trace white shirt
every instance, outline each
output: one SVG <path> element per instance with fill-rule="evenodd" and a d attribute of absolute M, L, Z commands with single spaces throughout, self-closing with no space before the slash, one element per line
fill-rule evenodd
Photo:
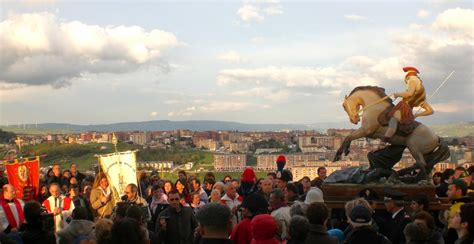
<path fill-rule="evenodd" d="M 66 197 L 62 195 L 60 195 L 56 201 L 54 196 L 50 196 L 46 201 L 50 202 L 49 203 L 50 208 L 51 212 L 52 213 L 56 207 L 60 208 L 61 210 L 61 214 L 55 215 L 54 218 L 55 228 L 55 232 L 57 232 L 64 228 L 69 224 L 66 222 L 67 218 L 71 216 L 74 209 L 75 208 L 74 203 L 72 199 L 71 200 L 70 206 L 68 210 L 63 209 L 64 207 L 64 200 Z"/>
<path fill-rule="evenodd" d="M 227 205 L 232 212 L 233 207 L 238 207 L 242 202 L 238 200 L 239 196 L 238 193 L 235 193 L 235 195 L 234 199 L 232 199 L 226 194 L 221 198 L 221 202 L 225 203 L 226 207 Z M 241 213 L 238 210 L 235 215 L 231 217 L 231 220 L 233 224 L 233 226 L 237 225 L 242 219 Z"/>
<path fill-rule="evenodd" d="M 0 232 L 3 232 L 8 227 L 9 223 L 3 208 L 4 207 L 0 206 Z M 17 224 L 17 228 L 19 228 L 21 224 L 19 221 L 18 210 L 17 212 L 16 206 L 14 202 L 10 202 L 12 203 L 8 203 L 8 205 L 10 208 L 14 218 Z M 21 199 L 17 199 L 20 203 L 22 209 L 19 211 L 23 211 L 23 208 L 25 204 Z"/>
<path fill-rule="evenodd" d="M 271 216 L 277 219 L 279 222 L 282 228 L 282 229 L 281 237 L 283 241 L 287 236 L 287 229 L 289 225 L 291 218 L 290 211 L 290 207 L 288 206 L 283 206 L 285 207 L 281 207 L 276 210 L 272 211 Z"/>

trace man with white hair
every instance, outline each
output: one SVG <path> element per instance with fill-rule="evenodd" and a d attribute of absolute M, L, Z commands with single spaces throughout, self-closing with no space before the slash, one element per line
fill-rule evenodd
<path fill-rule="evenodd" d="M 242 200 L 243 200 L 236 191 L 236 189 L 232 182 L 228 182 L 225 186 L 225 194 L 221 199 L 221 204 L 226 205 L 231 211 L 231 219 L 233 226 L 238 225 L 236 224 L 242 220 L 242 218 L 241 214 L 238 210 L 238 206 L 242 204 Z"/>
<path fill-rule="evenodd" d="M 348 234 L 344 243 L 362 243 L 385 244 L 390 244 L 391 242 L 383 235 L 378 233 L 372 226 L 372 214 L 370 210 L 366 207 L 360 205 L 353 208 L 349 216 L 349 222 L 353 230 Z"/>
<path fill-rule="evenodd" d="M 43 206 L 47 209 L 48 213 L 53 213 L 54 215 L 55 233 L 67 226 L 66 220 L 70 217 L 75 207 L 73 202 L 71 198 L 61 195 L 60 189 L 58 184 L 52 183 L 49 187 L 49 192 L 52 195 L 43 202 Z"/>
<path fill-rule="evenodd" d="M 11 232 L 17 232 L 19 227 L 24 221 L 24 216 L 23 212 L 24 202 L 20 199 L 16 199 L 16 191 L 13 185 L 7 184 L 2 187 L 3 193 L 3 199 L 0 198 L 0 231 L 7 234 Z"/>

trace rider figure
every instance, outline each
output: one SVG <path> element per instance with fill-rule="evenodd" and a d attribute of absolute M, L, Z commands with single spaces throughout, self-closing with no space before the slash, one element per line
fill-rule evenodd
<path fill-rule="evenodd" d="M 431 106 L 427 103 L 426 98 L 425 90 L 421 80 L 418 76 L 419 71 L 413 67 L 404 67 L 402 71 L 407 72 L 405 78 L 405 82 L 408 89 L 404 92 L 398 92 L 393 94 L 395 98 L 401 97 L 403 99 L 390 111 L 389 115 L 391 118 L 383 140 L 384 142 L 388 142 L 397 130 L 398 123 L 403 124 L 408 124 L 413 122 L 416 117 L 421 116 L 427 116 L 433 114 L 433 110 Z M 420 113 L 413 115 L 412 109 L 419 106 L 425 110 Z"/>

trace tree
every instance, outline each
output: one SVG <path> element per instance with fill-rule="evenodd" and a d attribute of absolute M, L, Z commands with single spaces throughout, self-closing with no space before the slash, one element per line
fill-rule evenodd
<path fill-rule="evenodd" d="M 4 131 L 1 129 L 0 130 L 0 143 L 9 143 L 12 139 L 16 138 L 16 134 L 12 132 Z"/>

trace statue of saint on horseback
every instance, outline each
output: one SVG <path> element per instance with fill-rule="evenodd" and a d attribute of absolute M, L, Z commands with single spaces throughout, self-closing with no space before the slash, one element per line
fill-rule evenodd
<path fill-rule="evenodd" d="M 370 152 L 367 156 L 370 164 L 369 170 L 365 171 L 364 181 L 376 181 L 383 177 L 395 176 L 403 182 L 414 183 L 427 178 L 435 164 L 448 158 L 449 152 L 447 145 L 428 127 L 416 121 L 415 117 L 433 114 L 433 110 L 427 101 L 424 88 L 421 80 L 418 76 L 419 72 L 415 67 L 406 67 L 402 69 L 407 73 L 405 77 L 406 91 L 393 94 L 395 98 L 401 97 L 403 99 L 394 107 L 391 97 L 386 95 L 384 88 L 373 86 L 360 86 L 353 89 L 349 95 L 344 98 L 343 107 L 353 124 L 357 124 L 362 120 L 361 127 L 346 137 L 335 155 L 334 161 L 340 161 L 342 154 L 348 155 L 351 141 L 364 137 L 382 140 L 384 147 L 378 150 Z M 416 162 L 414 166 L 401 170 L 395 175 L 392 167 L 401 159 L 404 149 L 408 148 Z M 425 110 L 413 116 L 413 107 L 420 107 Z"/>

